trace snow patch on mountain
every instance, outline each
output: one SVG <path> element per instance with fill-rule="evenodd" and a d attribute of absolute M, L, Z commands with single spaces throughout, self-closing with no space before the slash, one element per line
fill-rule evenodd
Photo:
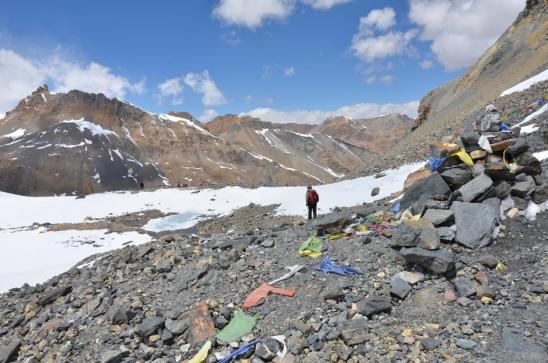
<path fill-rule="evenodd" d="M 535 84 L 544 81 L 548 80 L 548 69 L 546 69 L 538 74 L 502 92 L 499 97 L 501 97 L 517 92 L 521 92 L 529 88 Z"/>
<path fill-rule="evenodd" d="M 101 135 L 108 136 L 112 135 L 118 137 L 116 133 L 110 130 L 105 129 L 101 126 L 97 124 L 85 120 L 82 118 L 78 120 L 67 120 L 60 122 L 66 124 L 74 124 L 78 127 L 81 132 L 88 130 L 94 135 Z"/>
<path fill-rule="evenodd" d="M 25 135 L 25 129 L 20 128 L 8 134 L 3 135 L 2 138 L 10 138 L 13 140 L 19 139 Z M 2 118 L 1 116 L 0 118 Z"/>

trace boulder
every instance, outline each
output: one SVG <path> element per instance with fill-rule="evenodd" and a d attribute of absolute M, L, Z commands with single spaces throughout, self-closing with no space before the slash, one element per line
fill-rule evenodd
<path fill-rule="evenodd" d="M 126 324 L 130 321 L 129 310 L 129 304 L 121 302 L 122 303 L 117 303 L 112 306 L 107 313 L 107 317 L 111 322 L 111 323 L 115 325 Z"/>
<path fill-rule="evenodd" d="M 435 173 L 430 176 L 420 180 L 416 182 L 405 191 L 404 195 L 400 201 L 401 210 L 404 210 L 408 208 L 421 196 L 449 195 L 452 192 L 447 184 L 438 173 Z"/>
<path fill-rule="evenodd" d="M 378 187 L 374 187 L 371 192 L 371 196 L 377 196 L 380 192 L 380 188 Z"/>
<path fill-rule="evenodd" d="M 394 276 L 391 281 L 391 287 L 390 294 L 395 297 L 399 299 L 404 299 L 407 295 L 412 289 L 412 286 L 406 281 L 402 278 L 398 276 Z"/>
<path fill-rule="evenodd" d="M 122 362 L 122 361 L 125 357 L 129 355 L 129 352 L 125 352 L 120 350 L 111 350 L 107 351 L 102 354 L 101 363 L 117 363 Z"/>
<path fill-rule="evenodd" d="M 479 149 L 481 150 L 475 150 L 470 152 L 469 154 L 472 159 L 475 160 L 481 159 L 487 156 L 487 152 L 483 150 Z"/>
<path fill-rule="evenodd" d="M 333 232 L 339 232 L 345 229 L 345 227 L 355 222 L 350 212 L 345 211 L 343 212 L 339 212 L 331 213 L 317 219 L 316 223 L 317 235 L 320 236 Z"/>
<path fill-rule="evenodd" d="M 378 314 L 385 312 L 390 312 L 392 305 L 390 298 L 382 296 L 376 295 L 371 295 L 359 303 L 358 304 L 358 310 L 361 314 L 369 317 L 373 315 Z"/>
<path fill-rule="evenodd" d="M 411 248 L 403 248 L 400 253 L 407 263 L 415 263 L 420 265 L 435 273 L 441 274 L 452 275 L 456 272 L 455 268 L 454 256 L 450 251 L 442 250 L 432 251 L 416 247 Z"/>
<path fill-rule="evenodd" d="M 491 241 L 491 237 L 497 221 L 500 214 L 489 205 L 473 203 L 454 202 L 451 208 L 454 212 L 456 227 L 456 241 L 461 244 L 469 248 L 474 249 L 488 245 Z"/>
<path fill-rule="evenodd" d="M 497 215 L 500 213 L 501 205 L 501 201 L 499 198 L 493 197 L 495 198 L 488 198 L 481 202 L 481 204 L 487 205 L 492 207 Z"/>
<path fill-rule="evenodd" d="M 453 222 L 453 213 L 451 210 L 437 209 L 428 209 L 421 219 L 428 220 L 435 226 L 440 226 L 449 223 Z"/>
<path fill-rule="evenodd" d="M 464 202 L 470 202 L 489 190 L 493 186 L 493 182 L 490 177 L 484 174 L 481 174 L 464 185 L 458 189 Z"/>
<path fill-rule="evenodd" d="M 444 170 L 441 174 L 441 176 L 446 183 L 448 184 L 451 189 L 455 190 L 459 188 L 463 185 L 469 182 L 473 177 L 472 173 L 469 167 L 465 165 L 461 165 Z"/>
<path fill-rule="evenodd" d="M 529 202 L 522 198 L 513 196 L 512 199 L 514 203 L 514 206 L 519 210 L 523 210 L 527 209 Z"/>
<path fill-rule="evenodd" d="M 519 174 L 516 178 L 516 183 L 512 186 L 511 191 L 511 195 L 520 197 L 524 197 L 528 196 L 534 192 L 536 188 L 535 180 L 531 176 L 524 174 Z"/>
<path fill-rule="evenodd" d="M 427 249 L 432 250 L 439 248 L 440 240 L 436 230 L 430 221 L 422 219 L 420 220 L 408 220 L 401 223 L 399 228 L 394 233 L 390 243 L 392 247 L 416 247 L 416 246 Z"/>

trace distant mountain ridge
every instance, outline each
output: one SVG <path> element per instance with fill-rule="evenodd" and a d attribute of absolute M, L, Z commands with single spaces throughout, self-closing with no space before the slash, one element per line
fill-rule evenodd
<path fill-rule="evenodd" d="M 236 185 L 249 186 L 274 185 L 302 185 L 332 182 L 360 168 L 377 156 L 374 146 L 352 139 L 335 128 L 300 124 L 276 124 L 252 118 L 227 115 L 204 125 L 187 113 L 152 114 L 126 102 L 76 90 L 65 93 L 50 93 L 47 86 L 42 86 L 24 99 L 0 121 L 0 191 L 27 195 L 80 194 L 137 188 L 142 181 L 147 186 L 213 186 Z M 371 129 L 375 129 L 370 122 L 347 119 L 350 125 L 367 124 Z M 386 135 L 402 127 L 396 122 L 394 129 L 386 130 Z M 411 122 L 401 119 L 408 125 L 402 128 L 410 128 Z M 324 126 L 333 121 L 327 119 Z"/>

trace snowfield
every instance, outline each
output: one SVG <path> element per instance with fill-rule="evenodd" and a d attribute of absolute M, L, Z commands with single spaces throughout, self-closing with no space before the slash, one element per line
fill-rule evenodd
<path fill-rule="evenodd" d="M 264 187 L 253 189 L 232 186 L 219 189 L 163 189 L 150 192 L 113 192 L 88 195 L 84 200 L 66 196 L 48 197 L 28 197 L 0 192 L 0 240 L 3 252 L 0 256 L 0 292 L 19 286 L 23 283 L 36 284 L 67 270 L 83 259 L 93 254 L 121 247 L 131 241 L 136 244 L 150 241 L 150 235 L 135 233 L 109 233 L 105 230 L 85 231 L 72 230 L 57 232 L 49 232 L 42 229 L 28 230 L 33 223 L 82 223 L 87 217 L 101 218 L 152 209 L 178 214 L 150 221 L 144 228 L 150 231 L 158 231 L 187 228 L 211 215 L 225 215 L 236 209 L 252 203 L 263 205 L 281 204 L 276 213 L 290 215 L 305 215 L 305 187 Z M 421 162 L 403 166 L 397 169 L 385 171 L 386 176 L 377 179 L 370 176 L 315 187 L 320 196 L 319 212 L 324 213 L 335 207 L 351 206 L 384 198 L 401 189 L 408 174 L 421 168 L 425 164 Z M 376 197 L 371 197 L 371 189 L 380 186 L 380 192 Z"/>

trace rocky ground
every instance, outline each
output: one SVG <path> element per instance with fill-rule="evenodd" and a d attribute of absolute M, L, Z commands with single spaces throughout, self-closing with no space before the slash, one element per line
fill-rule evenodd
<path fill-rule="evenodd" d="M 266 227 L 267 220 L 234 234 L 204 234 L 194 238 L 174 236 L 140 246 L 131 246 L 107 253 L 81 268 L 75 268 L 36 287 L 24 286 L 0 296 L 1 335 L 0 363 L 16 359 L 27 362 L 179 362 L 194 355 L 207 337 L 226 326 L 251 292 L 261 283 L 286 274 L 284 267 L 299 264 L 305 268 L 275 287 L 295 289 L 294 297 L 269 295 L 264 303 L 246 312 L 259 318 L 253 330 L 229 346 L 214 339 L 208 362 L 214 362 L 237 347 L 260 337 L 264 342 L 271 335 L 285 335 L 289 352 L 283 362 L 434 362 L 438 361 L 481 362 L 546 362 L 548 322 L 545 315 L 548 286 L 546 275 L 548 214 L 540 214 L 536 222 L 527 222 L 521 216 L 504 222 L 505 230 L 496 242 L 485 248 L 469 250 L 457 244 L 447 244 L 442 248 L 455 254 L 456 278 L 430 272 L 422 264 L 406 264 L 393 244 L 394 235 L 386 231 L 380 236 L 354 236 L 350 239 L 323 240 L 323 256 L 328 256 L 336 263 L 360 268 L 364 274 L 348 276 L 329 274 L 316 270 L 321 259 L 298 256 L 299 245 L 313 232 L 326 226 L 337 226 L 390 206 L 386 200 L 373 206 L 364 206 L 336 211 L 313 223 L 283 223 Z M 401 300 L 401 292 L 394 291 L 394 276 L 404 271 L 413 272 L 406 276 L 410 290 Z M 480 286 L 488 286 L 487 299 L 482 302 L 476 295 Z M 229 216 L 220 223 L 228 226 L 234 223 L 234 216 Z M 257 207 L 252 206 L 240 214 L 252 213 Z M 246 355 L 253 362 L 262 362 L 256 355 L 251 357 Z M 495 269 L 496 262 L 502 262 L 506 268 Z M 480 285 L 473 280 L 489 282 Z"/>

